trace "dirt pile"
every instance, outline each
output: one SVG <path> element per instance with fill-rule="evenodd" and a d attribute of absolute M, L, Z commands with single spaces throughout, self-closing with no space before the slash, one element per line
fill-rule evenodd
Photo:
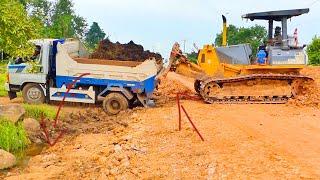
<path fill-rule="evenodd" d="M 300 94 L 298 97 L 290 101 L 290 104 L 293 104 L 299 106 L 306 106 L 320 108 L 320 95 L 319 97 L 320 91 L 320 68 L 318 67 L 310 67 L 303 69 L 301 72 L 302 74 L 313 78 L 314 80 L 314 82 L 310 81 L 311 82 L 307 82 L 301 86 L 299 90 Z"/>
<path fill-rule="evenodd" d="M 190 89 L 179 82 L 175 80 L 173 80 L 167 77 L 164 77 L 160 79 L 160 85 L 159 83 L 158 89 L 155 93 L 155 98 L 157 102 L 156 104 L 158 105 L 162 105 L 171 101 L 173 101 L 176 99 L 177 93 L 192 94 L 194 93 L 190 90 Z"/>
<path fill-rule="evenodd" d="M 119 60 L 128 61 L 143 61 L 150 58 L 154 58 L 158 61 L 162 61 L 162 57 L 160 54 L 151 52 L 148 50 L 144 50 L 143 46 L 136 44 L 132 41 L 126 44 L 122 44 L 118 42 L 114 43 L 109 40 L 110 39 L 105 39 L 100 42 L 98 48 L 95 52 L 90 55 L 90 58 L 95 59 Z"/>

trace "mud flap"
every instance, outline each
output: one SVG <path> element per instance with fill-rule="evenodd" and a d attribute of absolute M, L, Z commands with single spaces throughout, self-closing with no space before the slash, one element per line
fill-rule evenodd
<path fill-rule="evenodd" d="M 10 99 L 11 100 L 17 98 L 17 96 L 16 92 L 8 91 L 8 95 Z"/>
<path fill-rule="evenodd" d="M 137 99 L 138 97 L 139 102 L 141 102 L 144 107 L 149 108 L 155 107 L 155 102 L 146 97 L 146 95 L 142 94 L 137 94 Z"/>

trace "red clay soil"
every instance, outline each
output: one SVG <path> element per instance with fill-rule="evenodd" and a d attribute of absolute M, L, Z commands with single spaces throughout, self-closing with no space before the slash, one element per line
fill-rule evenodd
<path fill-rule="evenodd" d="M 110 39 L 105 39 L 100 42 L 98 47 L 96 51 L 91 54 L 90 58 L 93 59 L 103 59 L 112 60 L 133 61 L 143 61 L 150 58 L 154 58 L 159 61 L 162 61 L 162 57 L 160 54 L 151 52 L 148 50 L 144 50 L 143 46 L 136 44 L 132 41 L 126 44 L 122 44 L 118 42 L 114 43 L 109 40 Z"/>
<path fill-rule="evenodd" d="M 313 78 L 314 80 L 314 82 L 308 82 L 303 85 L 303 87 L 301 91 L 301 95 L 300 95 L 295 99 L 291 100 L 290 103 L 298 106 L 302 106 L 315 107 L 320 109 L 320 68 L 318 67 L 314 67 L 310 66 L 310 67 L 305 68 L 300 72 L 304 75 L 306 75 Z"/>

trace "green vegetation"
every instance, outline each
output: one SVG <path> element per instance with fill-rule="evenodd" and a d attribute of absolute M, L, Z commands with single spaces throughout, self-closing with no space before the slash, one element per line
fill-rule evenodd
<path fill-rule="evenodd" d="M 55 118 L 56 114 L 56 109 L 53 107 L 46 104 L 39 105 L 35 105 L 25 104 L 22 106 L 25 108 L 26 112 L 25 116 L 28 117 L 33 118 L 39 120 L 41 119 L 42 115 L 46 118 L 51 119 L 51 120 Z"/>
<path fill-rule="evenodd" d="M 27 147 L 30 142 L 24 129 L 21 123 L 19 123 L 16 125 L 13 123 L 2 118 L 0 118 L 0 148 L 5 150 L 9 152 L 16 152 L 22 150 Z"/>
<path fill-rule="evenodd" d="M 25 5 L 25 9 L 29 12 L 29 16 L 33 18 L 35 24 L 40 24 L 41 28 L 38 32 L 42 38 L 78 38 L 82 39 L 86 33 L 87 24 L 86 20 L 82 17 L 77 15 L 72 7 L 74 6 L 72 0 L 57 0 L 53 1 L 49 0 L 27 0 L 27 2 L 21 3 Z"/>
<path fill-rule="evenodd" d="M 34 23 L 32 18 L 28 16 L 28 15 L 22 4 L 15 0 L 1 0 L 0 11 L 1 16 L 0 17 L 0 49 L 6 53 L 12 56 L 18 56 L 22 57 L 30 55 L 33 51 L 33 46 L 27 41 L 38 37 L 37 30 L 40 28 Z"/>
<path fill-rule="evenodd" d="M 260 44 L 267 40 L 267 31 L 264 26 L 257 25 L 247 28 L 241 27 L 239 28 L 233 25 L 229 25 L 228 30 L 227 37 L 227 41 L 228 45 L 235 45 L 239 44 L 248 43 L 251 45 L 253 51 L 253 55 L 254 57 L 257 52 L 257 50 Z M 221 46 L 222 42 L 222 32 L 216 35 L 215 43 L 217 46 Z"/>
<path fill-rule="evenodd" d="M 5 74 L 6 73 L 6 69 L 8 62 L 9 61 L 0 61 L 0 74 Z"/>
<path fill-rule="evenodd" d="M 104 39 L 105 35 L 106 35 L 100 27 L 97 22 L 93 22 L 93 23 L 90 28 L 88 32 L 87 34 L 86 32 L 86 36 L 85 40 L 87 45 L 90 49 L 96 48 L 95 47 L 100 41 Z"/>
<path fill-rule="evenodd" d="M 312 43 L 308 46 L 307 51 L 309 59 L 309 64 L 314 65 L 320 65 L 320 38 L 318 37 L 314 37 Z"/>
<path fill-rule="evenodd" d="M 193 51 L 192 52 L 187 54 L 188 59 L 192 62 L 196 64 L 197 64 L 198 53 Z"/>
<path fill-rule="evenodd" d="M 6 80 L 6 68 L 7 62 L 3 61 L 5 62 L 0 62 L 0 97 L 2 97 L 7 96 L 7 92 L 4 87 L 4 84 Z"/>
<path fill-rule="evenodd" d="M 54 0 L 56 1 L 48 0 L 2 0 L 0 4 L 0 50 L 3 50 L 8 57 L 26 57 L 32 55 L 34 48 L 29 42 L 29 40 L 39 38 L 74 38 L 85 39 L 88 24 L 85 19 L 75 13 L 73 2 L 72 0 Z M 98 37 L 101 38 L 101 32 Z"/>
<path fill-rule="evenodd" d="M 0 74 L 0 97 L 4 97 L 8 95 L 8 94 L 4 87 L 4 84 L 6 80 L 6 75 L 1 73 Z"/>

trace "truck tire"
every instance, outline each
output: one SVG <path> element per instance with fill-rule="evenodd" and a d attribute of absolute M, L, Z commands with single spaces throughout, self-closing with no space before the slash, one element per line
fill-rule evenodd
<path fill-rule="evenodd" d="M 125 110 L 128 108 L 128 101 L 125 96 L 119 93 L 109 93 L 105 98 L 103 102 L 103 108 L 106 113 L 110 115 L 115 115 L 119 113 L 120 111 Z"/>
<path fill-rule="evenodd" d="M 33 83 L 28 83 L 30 84 L 26 84 L 23 88 L 22 93 L 24 101 L 25 102 L 29 104 L 41 104 L 45 102 L 45 97 L 44 93 L 42 89 L 39 84 Z"/>

